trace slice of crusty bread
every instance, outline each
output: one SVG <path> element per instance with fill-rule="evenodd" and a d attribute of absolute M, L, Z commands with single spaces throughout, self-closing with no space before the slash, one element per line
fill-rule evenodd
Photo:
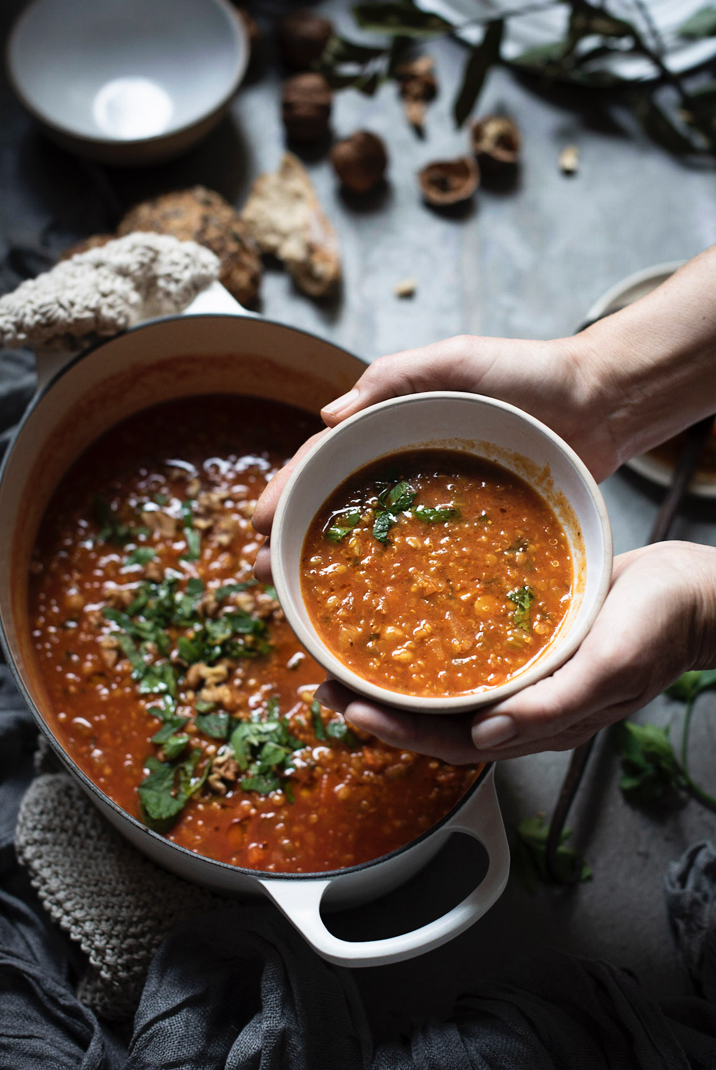
<path fill-rule="evenodd" d="M 297 157 L 290 153 L 284 153 L 278 172 L 260 175 L 254 182 L 241 217 L 262 252 L 275 255 L 282 261 L 300 288 L 311 297 L 322 297 L 334 288 L 341 276 L 341 263 L 336 233 L 321 207 L 307 172 Z"/>

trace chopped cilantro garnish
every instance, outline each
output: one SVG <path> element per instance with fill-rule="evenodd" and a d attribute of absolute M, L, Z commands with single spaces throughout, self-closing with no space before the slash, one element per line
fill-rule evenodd
<path fill-rule="evenodd" d="M 276 715 L 275 719 L 256 722 L 240 722 L 231 733 L 230 744 L 240 769 L 249 774 L 241 782 L 242 789 L 265 794 L 282 787 L 282 781 L 292 770 L 290 760 L 294 751 L 303 749 L 304 744 L 290 733 L 286 719 Z"/>
<path fill-rule="evenodd" d="M 102 541 L 111 542 L 121 545 L 131 541 L 135 541 L 138 535 L 148 533 L 148 529 L 144 527 L 137 527 L 133 528 L 122 523 L 117 514 L 103 496 L 95 495 L 93 500 L 95 515 L 100 528 L 98 538 Z"/>
<path fill-rule="evenodd" d="M 198 713 L 195 719 L 195 723 L 198 730 L 211 738 L 224 739 L 228 738 L 230 727 L 230 718 L 228 713 L 224 711 L 220 711 L 217 713 L 204 714 Z"/>
<path fill-rule="evenodd" d="M 434 508 L 417 504 L 413 511 L 416 518 L 424 522 L 431 523 L 438 523 L 460 518 L 460 510 L 453 506 L 449 507 Z"/>
<path fill-rule="evenodd" d="M 314 700 L 311 705 L 310 709 L 314 733 L 317 740 L 324 742 L 327 738 L 326 730 L 321 715 L 320 706 L 318 702 Z"/>
<path fill-rule="evenodd" d="M 199 559 L 201 551 L 201 539 L 200 532 L 194 528 L 193 519 L 194 500 L 188 499 L 182 502 L 183 531 L 187 547 L 186 552 L 181 556 L 180 560 L 191 561 L 195 561 Z"/>
<path fill-rule="evenodd" d="M 125 567 L 135 565 L 144 565 L 153 559 L 156 555 L 156 551 L 149 547 L 140 546 L 131 551 L 125 561 Z"/>
<path fill-rule="evenodd" d="M 380 493 L 378 497 L 380 508 L 376 509 L 372 534 L 379 541 L 385 545 L 389 544 L 388 532 L 397 521 L 400 513 L 410 508 L 417 494 L 406 481 L 402 480 L 390 487 L 385 487 Z"/>
<path fill-rule="evenodd" d="M 171 717 L 166 719 L 162 726 L 151 738 L 153 743 L 164 744 L 173 736 L 175 732 L 180 731 L 186 724 L 189 718 L 181 717 Z"/>
<path fill-rule="evenodd" d="M 337 719 L 329 722 L 325 729 L 327 736 L 345 744 L 349 748 L 353 749 L 361 745 L 359 740 L 351 730 L 345 721 L 341 719 Z"/>
<path fill-rule="evenodd" d="M 534 591 L 526 585 L 521 588 L 508 593 L 507 598 L 513 602 L 517 607 L 513 616 L 513 623 L 517 627 L 527 631 L 531 631 L 530 609 L 531 605 L 535 598 Z"/>
<path fill-rule="evenodd" d="M 361 517 L 360 511 L 348 511 L 339 515 L 331 526 L 326 530 L 325 535 L 328 540 L 336 543 L 342 541 L 357 525 L 360 521 Z"/>
<path fill-rule="evenodd" d="M 137 788 L 141 804 L 143 816 L 147 825 L 156 831 L 166 833 L 171 829 L 190 797 L 200 790 L 206 779 L 211 763 L 206 764 L 201 776 L 195 777 L 196 768 L 202 756 L 201 750 L 195 749 L 190 752 L 189 756 L 181 761 L 164 762 L 155 757 L 147 758 L 145 765 L 151 771 Z"/>

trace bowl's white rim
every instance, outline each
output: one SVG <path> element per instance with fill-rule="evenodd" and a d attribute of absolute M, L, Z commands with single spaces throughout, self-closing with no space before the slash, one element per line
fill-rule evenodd
<path fill-rule="evenodd" d="M 37 122 L 71 140 L 88 145 L 125 147 L 129 149 L 146 145 L 158 145 L 204 123 L 224 108 L 236 92 L 245 74 L 249 61 L 250 48 L 246 30 L 237 12 L 227 0 L 210 0 L 226 17 L 229 25 L 233 27 L 239 47 L 235 73 L 228 88 L 211 108 L 181 125 L 170 127 L 159 134 L 133 139 L 116 138 L 109 135 L 80 133 L 76 129 L 48 117 L 44 112 L 28 99 L 20 83 L 13 57 L 14 41 L 24 17 L 43 0 L 32 0 L 19 13 L 13 24 L 5 45 L 4 67 L 12 88 L 21 104 Z"/>
<path fill-rule="evenodd" d="M 606 598 L 611 580 L 613 553 L 612 535 L 607 509 L 596 482 L 584 463 L 572 448 L 545 424 L 516 406 L 487 396 L 456 391 L 430 391 L 386 400 L 358 412 L 332 429 L 311 448 L 296 466 L 283 490 L 275 513 L 270 542 L 271 565 L 275 589 L 288 622 L 305 648 L 331 676 L 362 697 L 389 706 L 421 712 L 453 714 L 497 703 L 553 673 L 575 653 L 591 628 Z M 602 534 L 603 550 L 599 580 L 592 606 L 577 627 L 573 627 L 529 667 L 506 683 L 488 691 L 440 697 L 415 696 L 389 690 L 365 680 L 342 663 L 323 643 L 314 629 L 308 628 L 294 606 L 285 577 L 283 544 L 293 536 L 284 522 L 290 497 L 310 469 L 317 456 L 333 446 L 338 438 L 380 409 L 388 413 L 398 406 L 454 399 L 464 401 L 471 398 L 518 416 L 540 434 L 548 438 L 568 459 L 584 482 L 596 512 Z M 336 487 L 350 476 L 351 471 L 336 476 Z M 376 453 L 376 460 L 384 454 Z"/>

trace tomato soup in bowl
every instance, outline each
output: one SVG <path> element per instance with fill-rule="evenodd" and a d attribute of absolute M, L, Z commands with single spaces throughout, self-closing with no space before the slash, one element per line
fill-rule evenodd
<path fill-rule="evenodd" d="M 609 584 L 612 548 L 607 513 L 596 484 L 576 454 L 549 429 L 515 407 L 476 395 L 436 392 L 386 401 L 354 416 L 324 436 L 293 473 L 279 503 L 272 540 L 272 565 L 281 603 L 297 635 L 330 674 L 364 696 L 393 705 L 451 713 L 498 700 L 553 671 L 576 650 L 601 606 Z"/>

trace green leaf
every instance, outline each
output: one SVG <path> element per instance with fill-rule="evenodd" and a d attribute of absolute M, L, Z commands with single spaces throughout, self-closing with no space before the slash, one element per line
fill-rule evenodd
<path fill-rule="evenodd" d="M 683 38 L 694 40 L 716 36 L 716 7 L 709 4 L 699 9 L 680 25 L 677 32 Z"/>
<path fill-rule="evenodd" d="M 274 742 L 269 741 L 264 744 L 259 754 L 259 761 L 262 766 L 267 766 L 271 767 L 284 762 L 290 751 L 286 748 Z"/>
<path fill-rule="evenodd" d="M 460 510 L 453 506 L 449 507 L 433 508 L 421 505 L 419 505 L 414 508 L 413 512 L 416 518 L 427 523 L 439 523 L 459 518 L 461 515 Z"/>
<path fill-rule="evenodd" d="M 406 510 L 410 508 L 417 494 L 406 481 L 399 481 L 390 489 L 381 493 L 380 497 L 381 503 L 389 510 L 394 513 L 398 513 Z"/>
<path fill-rule="evenodd" d="M 190 577 L 187 582 L 186 589 L 186 593 L 191 596 L 194 597 L 201 595 L 204 590 L 204 583 L 199 577 Z"/>
<path fill-rule="evenodd" d="M 327 43 L 320 59 L 321 66 L 327 65 L 332 66 L 343 64 L 357 64 L 364 65 L 370 61 L 378 59 L 384 55 L 386 51 L 384 47 L 366 46 L 335 35 Z"/>
<path fill-rule="evenodd" d="M 512 847 L 511 873 L 528 891 L 534 892 L 540 883 L 556 884 L 547 867 L 547 855 L 546 851 L 549 826 L 542 817 L 536 816 L 522 820 L 515 831 Z M 564 881 L 570 881 L 577 871 L 581 882 L 591 880 L 593 871 L 586 861 L 573 850 L 565 845 L 571 834 L 571 830 L 563 829 L 554 860 L 557 871 Z"/>
<path fill-rule="evenodd" d="M 531 605 L 535 598 L 534 592 L 527 584 L 521 588 L 508 593 L 507 598 L 516 604 L 517 608 L 513 616 L 513 622 L 515 626 L 527 631 L 531 631 L 530 609 Z"/>
<path fill-rule="evenodd" d="M 184 636 L 180 636 L 177 641 L 177 649 L 182 659 L 188 664 L 192 664 L 198 662 L 202 659 L 202 652 L 197 642 L 190 640 Z"/>
<path fill-rule="evenodd" d="M 310 708 L 311 715 L 314 734 L 317 740 L 324 741 L 328 738 L 326 732 L 321 715 L 320 705 L 317 701 L 313 701 Z"/>
<path fill-rule="evenodd" d="M 150 756 L 145 763 L 150 772 L 137 789 L 146 823 L 157 832 L 167 832 L 176 821 L 186 802 L 186 796 L 175 788 L 176 767 Z"/>
<path fill-rule="evenodd" d="M 234 594 L 242 592 L 252 587 L 257 585 L 258 581 L 254 579 L 239 583 L 235 583 L 224 585 L 216 589 L 215 594 L 217 601 L 221 601 L 226 598 Z"/>
<path fill-rule="evenodd" d="M 643 802 L 662 801 L 685 790 L 687 783 L 683 770 L 675 755 L 666 730 L 652 724 L 640 724 L 626 721 L 613 726 L 612 737 L 615 749 L 622 759 L 623 774 L 620 781 L 620 789 L 629 800 Z"/>
<path fill-rule="evenodd" d="M 175 732 L 180 731 L 186 724 L 189 718 L 181 717 L 171 717 L 166 719 L 162 726 L 151 738 L 152 743 L 163 744 L 173 736 Z"/>
<path fill-rule="evenodd" d="M 333 523 L 326 531 L 326 538 L 335 543 L 339 542 L 355 528 L 361 519 L 361 515 L 359 511 L 351 511 L 340 515 L 340 523 Z"/>
<path fill-rule="evenodd" d="M 189 741 L 189 736 L 185 734 L 180 735 L 172 735 L 164 744 L 164 751 L 168 761 L 174 761 L 184 751 Z"/>
<path fill-rule="evenodd" d="M 281 781 L 277 776 L 270 774 L 258 774 L 253 776 L 244 778 L 240 781 L 243 791 L 254 791 L 260 794 L 266 795 L 273 791 L 281 789 L 282 785 Z"/>
<path fill-rule="evenodd" d="M 101 528 L 97 538 L 103 541 L 112 542 L 122 545 L 134 538 L 134 531 L 120 521 L 118 515 L 101 495 L 96 494 L 93 499 L 94 510 L 96 519 Z"/>
<path fill-rule="evenodd" d="M 456 126 L 460 128 L 477 102 L 489 70 L 499 59 L 505 21 L 498 19 L 488 23 L 482 42 L 472 49 L 464 70 L 462 83 L 453 105 L 453 114 Z"/>
<path fill-rule="evenodd" d="M 636 29 L 627 21 L 613 16 L 603 8 L 595 7 L 583 0 L 572 0 L 569 28 L 570 41 L 572 44 L 584 37 L 594 35 L 612 38 L 637 37 Z"/>
<path fill-rule="evenodd" d="M 125 567 L 135 565 L 144 565 L 156 557 L 156 551 L 149 547 L 137 547 L 129 554 L 125 561 Z"/>
<path fill-rule="evenodd" d="M 184 528 L 184 535 L 187 547 L 187 551 L 180 557 L 180 560 L 195 561 L 199 559 L 201 552 L 201 539 L 199 531 L 192 528 Z"/>
<path fill-rule="evenodd" d="M 213 738 L 220 739 L 225 739 L 229 736 L 230 722 L 230 718 L 228 713 L 224 711 L 216 713 L 203 714 L 198 713 L 195 719 L 196 726 L 200 732 Z"/>
<path fill-rule="evenodd" d="M 685 673 L 666 689 L 666 694 L 673 698 L 686 702 L 691 702 L 703 691 L 716 687 L 716 670 L 694 670 Z"/>
<path fill-rule="evenodd" d="M 351 10 L 360 29 L 385 35 L 396 35 L 415 38 L 429 38 L 452 33 L 453 24 L 434 14 L 422 11 L 410 3 L 397 1 L 390 3 L 373 2 L 357 4 Z"/>
<path fill-rule="evenodd" d="M 340 742 L 352 749 L 358 748 L 361 744 L 359 740 L 351 730 L 345 721 L 341 719 L 336 719 L 328 723 L 325 727 L 325 731 L 327 736 Z"/>
<path fill-rule="evenodd" d="M 537 71 L 542 71 L 546 68 L 561 61 L 568 47 L 568 42 L 563 40 L 539 46 L 525 51 L 510 62 L 515 65 Z"/>
<path fill-rule="evenodd" d="M 393 513 L 386 510 L 377 510 L 375 514 L 374 523 L 372 533 L 377 540 L 387 546 L 390 541 L 388 537 L 388 533 L 397 520 Z"/>

